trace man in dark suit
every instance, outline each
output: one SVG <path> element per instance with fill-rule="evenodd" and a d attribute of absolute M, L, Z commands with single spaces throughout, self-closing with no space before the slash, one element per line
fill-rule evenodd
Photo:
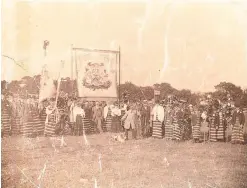
<path fill-rule="evenodd" d="M 103 133 L 102 125 L 103 117 L 104 119 L 103 111 L 102 107 L 101 107 L 99 102 L 96 102 L 96 105 L 92 108 L 93 114 L 93 122 L 95 122 L 97 128 L 100 133 Z"/>
<path fill-rule="evenodd" d="M 147 137 L 148 135 L 149 129 L 150 125 L 149 127 L 150 115 L 150 108 L 147 103 L 147 101 L 144 101 L 142 106 L 141 107 L 140 111 L 141 117 L 141 136 L 143 137 Z"/>

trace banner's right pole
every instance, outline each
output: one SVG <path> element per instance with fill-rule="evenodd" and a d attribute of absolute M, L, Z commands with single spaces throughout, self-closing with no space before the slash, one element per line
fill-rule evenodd
<path fill-rule="evenodd" d="M 71 44 L 71 76 L 70 74 L 71 78 L 70 81 L 71 79 L 71 92 L 72 90 L 71 96 L 73 96 L 74 86 L 74 78 L 73 74 L 74 70 L 74 65 L 73 67 L 74 62 L 73 55 L 74 55 L 73 51 L 74 53 L 73 44 Z"/>
<path fill-rule="evenodd" d="M 121 92 L 120 91 L 121 77 L 121 58 L 120 45 L 119 47 L 119 53 L 118 57 L 119 67 L 119 74 L 118 72 L 119 76 L 119 87 L 118 92 L 119 104 L 119 108 L 120 106 L 120 101 L 121 97 L 120 96 Z"/>
<path fill-rule="evenodd" d="M 78 68 L 77 63 L 78 65 L 77 58 L 77 51 L 76 49 L 74 53 L 75 55 L 75 84 L 76 82 L 75 86 L 76 84 L 75 94 L 76 96 L 74 97 L 78 97 L 79 95 L 79 91 L 78 87 L 79 89 L 78 83 L 79 85 L 78 80 Z"/>

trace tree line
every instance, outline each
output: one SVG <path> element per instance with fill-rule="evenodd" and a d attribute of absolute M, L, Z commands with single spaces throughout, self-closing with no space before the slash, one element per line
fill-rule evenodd
<path fill-rule="evenodd" d="M 160 92 L 160 99 L 166 99 L 170 95 L 174 95 L 176 97 L 194 105 L 198 104 L 201 98 L 210 95 L 214 98 L 219 100 L 225 103 L 230 97 L 233 102 L 239 102 L 243 107 L 247 107 L 247 90 L 233 84 L 229 82 L 222 82 L 215 86 L 215 92 L 199 93 L 195 93 L 188 89 L 179 90 L 173 87 L 168 83 L 155 84 L 152 86 L 144 86 L 140 87 L 130 82 L 126 82 L 120 85 L 120 99 L 123 95 L 127 95 L 128 99 L 136 101 L 137 100 L 150 100 L 154 98 L 154 88 L 158 88 Z M 9 83 L 7 83 L 4 79 L 1 83 L 2 93 L 13 93 L 21 95 L 30 94 L 35 95 L 39 95 L 39 86 L 41 77 L 40 75 L 36 75 L 32 77 L 28 76 L 23 77 L 21 80 L 14 80 Z M 68 77 L 62 79 L 60 87 L 60 92 L 68 93 L 70 95 L 77 93 L 76 80 L 72 80 Z M 57 86 L 57 81 L 54 81 L 55 86 Z"/>

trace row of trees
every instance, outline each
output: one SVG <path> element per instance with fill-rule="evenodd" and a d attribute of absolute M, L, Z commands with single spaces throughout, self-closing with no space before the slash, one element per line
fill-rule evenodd
<path fill-rule="evenodd" d="M 185 100 L 194 105 L 198 103 L 201 98 L 210 95 L 214 98 L 219 100 L 223 102 L 227 101 L 230 96 L 234 102 L 239 102 L 243 107 L 247 107 L 247 90 L 244 90 L 240 87 L 228 82 L 222 82 L 215 86 L 215 91 L 207 93 L 194 93 L 187 89 L 177 90 L 179 89 L 174 88 L 168 83 L 154 84 L 154 86 L 150 86 L 140 87 L 130 82 L 125 83 L 120 85 L 120 95 L 121 97 L 124 93 L 128 93 L 128 98 L 132 100 L 141 100 L 145 99 L 148 100 L 153 99 L 154 95 L 154 88 L 159 88 L 160 92 L 160 98 L 163 99 L 167 98 L 168 95 L 175 95 L 177 98 Z M 14 80 L 9 83 L 5 81 L 1 81 L 2 92 L 16 93 L 21 94 L 26 94 L 26 93 L 38 95 L 39 91 L 39 86 L 41 75 L 37 75 L 32 77 L 28 76 L 23 77 L 21 80 Z M 76 80 L 71 80 L 68 76 L 67 78 L 63 78 L 61 83 L 60 90 L 64 92 L 69 94 L 76 93 Z M 57 85 L 56 81 L 54 85 Z"/>

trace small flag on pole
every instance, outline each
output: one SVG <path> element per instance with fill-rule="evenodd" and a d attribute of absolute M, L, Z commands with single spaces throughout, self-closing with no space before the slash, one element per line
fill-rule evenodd
<path fill-rule="evenodd" d="M 45 40 L 43 45 L 43 49 L 46 50 L 47 46 L 49 45 L 49 41 L 47 40 Z"/>

